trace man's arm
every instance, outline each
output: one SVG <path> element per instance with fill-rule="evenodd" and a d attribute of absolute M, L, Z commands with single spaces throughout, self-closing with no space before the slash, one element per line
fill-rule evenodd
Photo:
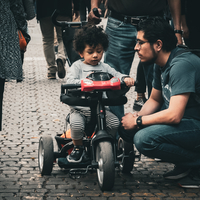
<path fill-rule="evenodd" d="M 153 99 L 150 98 L 144 105 L 144 108 L 137 114 L 142 116 L 142 125 L 145 126 L 156 124 L 179 124 L 184 114 L 185 110 L 190 94 L 191 93 L 183 93 L 185 94 L 176 95 L 171 97 L 170 101 L 169 108 L 152 114 L 149 114 L 157 109 L 159 104 L 157 104 L 155 100 L 153 103 Z M 134 116 L 133 114 L 126 114 L 122 119 L 122 124 L 126 130 L 131 129 L 137 128 L 137 125 L 136 120 L 138 116 Z M 155 90 L 154 88 L 152 91 Z"/>
<path fill-rule="evenodd" d="M 161 108 L 163 101 L 162 97 L 162 93 L 161 90 L 158 90 L 154 88 L 152 88 L 151 94 L 149 98 L 143 106 L 142 108 L 138 113 L 139 116 L 142 115 L 140 116 L 152 114 L 156 112 Z"/>
<path fill-rule="evenodd" d="M 162 104 L 162 94 L 160 90 L 156 90 L 155 88 L 152 88 L 151 96 L 150 97 L 143 106 L 140 112 L 136 114 L 134 113 L 135 114 L 129 113 L 124 115 L 126 116 L 122 117 L 122 126 L 126 129 L 133 129 L 137 128 L 136 120 L 139 115 L 142 116 L 146 115 L 150 115 L 150 114 L 154 113 L 159 110 Z"/>
<path fill-rule="evenodd" d="M 95 8 L 98 8 L 98 11 L 101 16 L 101 8 L 100 10 L 99 6 L 101 2 L 101 0 L 91 0 L 91 8 L 90 12 L 88 16 L 88 20 L 90 23 L 94 23 L 97 24 L 101 22 L 101 19 L 100 18 L 95 16 L 93 12 L 94 7 Z"/>
<path fill-rule="evenodd" d="M 163 110 L 153 114 L 144 116 L 142 117 L 143 125 L 163 124 L 179 124 L 184 114 L 185 110 L 190 94 L 191 93 L 183 93 L 185 94 L 181 94 L 173 96 L 170 99 L 170 103 L 168 109 Z"/>
<path fill-rule="evenodd" d="M 179 30 L 181 30 L 181 0 L 168 0 L 168 2 L 171 13 L 173 20 L 174 25 L 174 29 Z M 178 40 L 178 44 L 182 44 L 182 35 L 178 33 L 176 33 L 176 36 Z"/>

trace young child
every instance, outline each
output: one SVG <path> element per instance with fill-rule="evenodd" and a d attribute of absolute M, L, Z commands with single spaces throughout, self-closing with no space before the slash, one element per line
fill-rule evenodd
<path fill-rule="evenodd" d="M 90 73 L 97 71 L 106 72 L 111 74 L 115 77 L 117 77 L 121 80 L 123 79 L 127 86 L 131 86 L 134 85 L 134 80 L 126 75 L 118 72 L 113 68 L 112 68 L 107 64 L 101 62 L 102 57 L 104 52 L 108 47 L 108 39 L 106 34 L 104 33 L 102 28 L 94 25 L 88 25 L 82 29 L 75 35 L 74 44 L 74 48 L 79 54 L 83 60 L 81 59 L 73 63 L 73 65 L 71 66 L 67 75 L 67 83 L 80 84 L 82 79 L 86 78 Z M 82 140 L 83 134 L 84 136 L 85 124 L 90 121 L 91 114 L 90 107 L 71 106 L 70 117 L 70 121 L 71 135 L 74 146 L 74 148 L 70 155 L 67 156 L 67 160 L 74 163 L 81 162 L 85 152 Z M 108 110 L 106 110 L 106 128 L 107 132 L 115 137 L 119 124 L 118 118 L 112 113 Z"/>

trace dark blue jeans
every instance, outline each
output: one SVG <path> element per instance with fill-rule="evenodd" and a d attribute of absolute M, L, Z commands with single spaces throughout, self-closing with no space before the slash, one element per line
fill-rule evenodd
<path fill-rule="evenodd" d="M 154 125 L 144 128 L 136 133 L 134 137 L 134 143 L 139 152 L 149 157 L 154 158 L 159 158 L 163 161 L 173 163 L 178 166 L 191 167 L 193 168 L 200 167 L 200 121 L 192 119 L 182 119 L 180 123 L 176 125 Z"/>
<path fill-rule="evenodd" d="M 137 33 L 137 31 L 136 27 L 132 25 L 127 23 L 127 24 L 114 18 L 108 17 L 108 20 L 106 28 L 106 33 L 108 34 L 109 44 L 108 50 L 105 52 L 104 61 L 106 63 L 118 71 L 124 74 L 129 75 L 133 60 L 135 52 L 134 50 Z M 121 120 L 121 119 L 124 115 L 124 106 L 111 106 L 110 108 L 113 113 Z"/>

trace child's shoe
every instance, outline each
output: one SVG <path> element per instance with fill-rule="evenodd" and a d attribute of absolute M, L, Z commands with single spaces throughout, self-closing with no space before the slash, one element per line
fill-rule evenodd
<path fill-rule="evenodd" d="M 84 146 L 74 146 L 74 148 L 71 153 L 71 154 L 67 156 L 67 158 L 68 162 L 73 163 L 77 163 L 81 162 L 83 157 L 85 153 Z"/>

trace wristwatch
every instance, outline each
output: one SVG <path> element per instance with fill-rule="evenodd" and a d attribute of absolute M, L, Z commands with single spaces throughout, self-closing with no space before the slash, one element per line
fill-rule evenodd
<path fill-rule="evenodd" d="M 181 34 L 182 36 L 183 31 L 181 30 L 176 30 L 175 28 L 174 33 L 175 33 Z"/>
<path fill-rule="evenodd" d="M 136 122 L 139 128 L 140 128 L 144 127 L 142 125 L 142 116 L 139 116 L 136 120 Z"/>

